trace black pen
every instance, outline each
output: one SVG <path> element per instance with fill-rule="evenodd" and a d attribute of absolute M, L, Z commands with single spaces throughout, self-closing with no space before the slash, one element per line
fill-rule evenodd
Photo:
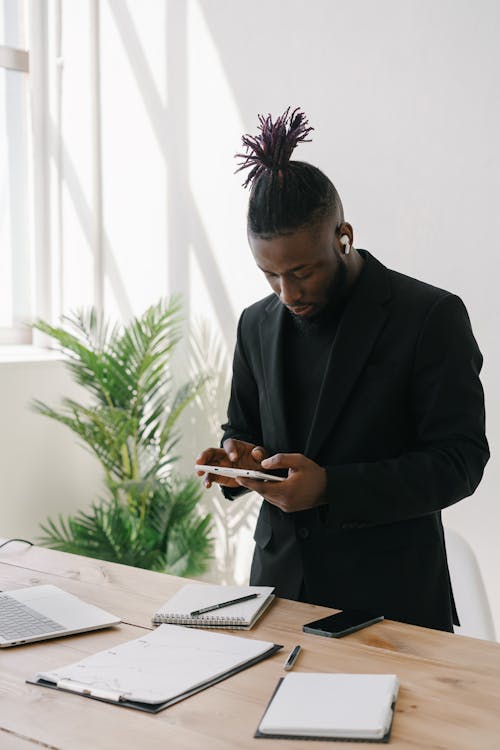
<path fill-rule="evenodd" d="M 283 666 L 284 670 L 288 671 L 293 667 L 301 650 L 301 645 L 296 645 L 290 653 L 286 661 Z"/>
<path fill-rule="evenodd" d="M 253 593 L 248 595 L 231 600 L 216 604 L 208 606 L 204 608 L 191 612 L 190 611 L 190 616 L 196 616 L 235 604 L 256 598 L 261 595 L 258 593 Z"/>

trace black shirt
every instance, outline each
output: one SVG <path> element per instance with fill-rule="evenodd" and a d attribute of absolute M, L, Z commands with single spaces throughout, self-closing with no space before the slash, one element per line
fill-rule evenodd
<path fill-rule="evenodd" d="M 292 452 L 304 453 L 333 343 L 344 308 L 342 304 L 342 308 L 321 314 L 311 321 L 298 320 L 291 312 L 288 316 L 285 330 L 284 355 L 285 408 L 288 429 L 293 448 Z"/>

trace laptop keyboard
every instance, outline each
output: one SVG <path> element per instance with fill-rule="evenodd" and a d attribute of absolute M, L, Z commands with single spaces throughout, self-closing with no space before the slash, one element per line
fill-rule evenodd
<path fill-rule="evenodd" d="M 15 640 L 24 639 L 57 631 L 66 631 L 65 627 L 24 604 L 9 596 L 0 594 L 0 635 L 7 640 Z"/>

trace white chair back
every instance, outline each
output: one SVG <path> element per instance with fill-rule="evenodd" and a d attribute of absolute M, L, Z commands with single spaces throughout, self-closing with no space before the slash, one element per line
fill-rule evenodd
<path fill-rule="evenodd" d="M 467 636 L 495 641 L 496 637 L 492 615 L 482 577 L 476 557 L 470 545 L 458 532 L 445 528 L 445 539 L 451 580 L 457 609 L 461 625 L 453 627 L 456 633 Z"/>

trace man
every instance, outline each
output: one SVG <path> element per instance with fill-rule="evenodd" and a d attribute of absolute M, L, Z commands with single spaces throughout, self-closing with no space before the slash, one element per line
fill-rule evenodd
<path fill-rule="evenodd" d="M 458 620 L 450 584 L 440 510 L 475 492 L 489 455 L 485 434 L 483 393 L 479 377 L 482 361 L 463 302 L 454 295 L 386 268 L 368 252 L 354 249 L 354 228 L 345 221 L 341 201 L 331 181 L 316 166 L 289 160 L 294 146 L 310 132 L 303 113 L 286 111 L 278 120 L 260 118 L 261 135 L 242 139 L 248 150 L 242 167 L 253 167 L 247 180 L 252 186 L 248 216 L 248 240 L 256 263 L 268 280 L 274 294 L 246 309 L 240 319 L 234 359 L 232 389 L 222 447 L 205 449 L 197 463 L 283 471 L 288 476 L 283 483 L 205 476 L 206 487 L 216 480 L 230 500 L 242 491 L 255 490 L 263 499 L 254 537 L 256 543 L 250 583 L 275 586 L 277 595 L 341 609 L 353 608 L 377 611 L 388 618 L 449 631 Z"/>

